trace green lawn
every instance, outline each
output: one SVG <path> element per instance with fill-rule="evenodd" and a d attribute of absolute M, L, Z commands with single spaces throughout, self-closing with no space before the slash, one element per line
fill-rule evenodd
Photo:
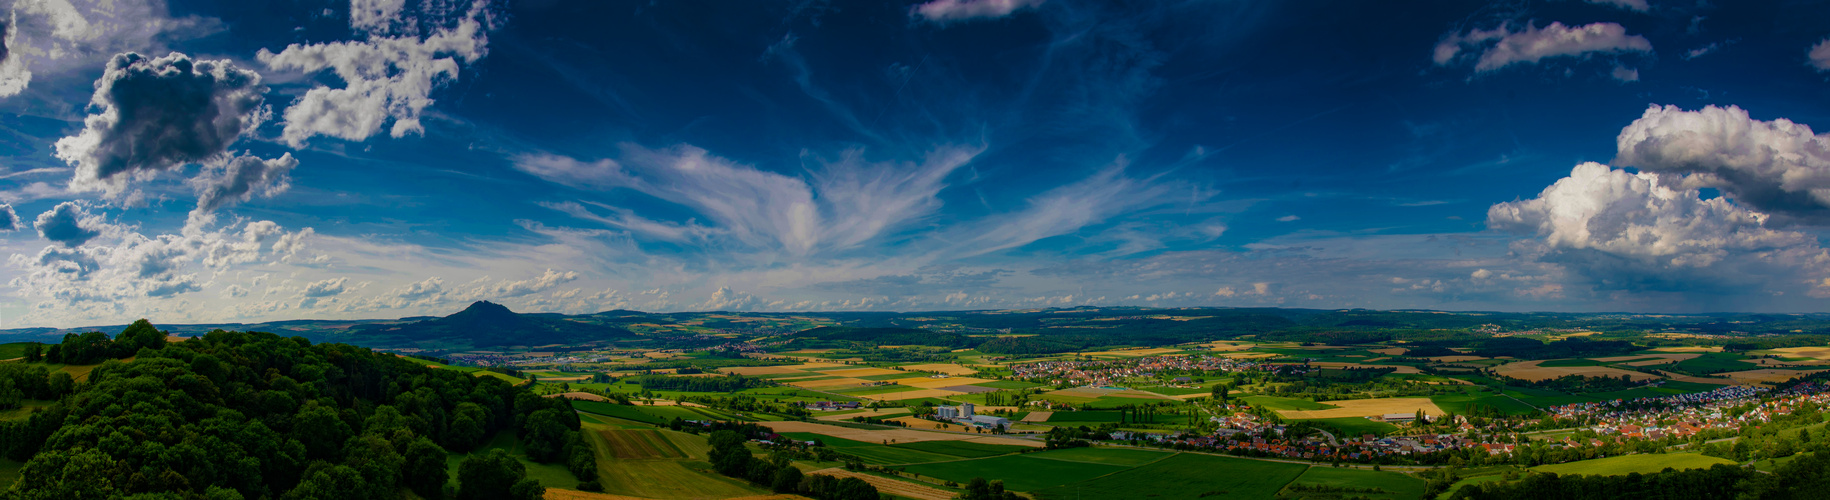
<path fill-rule="evenodd" d="M 1300 422 L 1307 422 L 1334 433 L 1340 438 L 1368 434 L 1381 435 L 1398 430 L 1397 426 L 1387 423 L 1359 417 L 1296 420 Z"/>
<path fill-rule="evenodd" d="M 1289 485 L 1315 485 L 1352 488 L 1377 488 L 1380 492 L 1350 494 L 1354 496 L 1378 499 L 1401 499 L 1408 500 L 1421 498 L 1426 486 L 1425 481 L 1405 474 L 1352 468 L 1338 468 L 1317 466 L 1310 468 Z"/>
<path fill-rule="evenodd" d="M 1189 499 L 1206 498 L 1222 498 L 1261 499 L 1272 498 L 1289 483 L 1302 475 L 1308 466 L 1297 464 L 1251 460 L 1219 456 L 1184 453 L 1143 466 L 1102 477 L 1093 477 L 1069 484 L 1032 492 L 1039 498 L 1045 500 L 1067 500 L 1109 498 Z"/>
<path fill-rule="evenodd" d="M 1672 453 L 1668 454 L 1636 454 L 1533 467 L 1533 471 L 1567 474 L 1608 475 L 1624 475 L 1635 472 L 1644 474 L 1657 473 L 1668 467 L 1680 470 L 1696 468 L 1707 468 L 1716 464 L 1735 465 L 1731 461 L 1719 458 L 1709 457 L 1696 453 Z"/>
<path fill-rule="evenodd" d="M 966 458 L 980 458 L 1007 454 L 1029 449 L 1029 447 L 1009 445 L 999 445 L 962 441 L 924 441 L 920 442 L 891 444 L 892 447 L 905 448 Z"/>
<path fill-rule="evenodd" d="M 913 465 L 902 468 L 909 472 L 956 482 L 964 484 L 977 477 L 1004 481 L 1007 489 L 1018 491 L 1035 491 L 1127 470 L 1124 466 L 1038 458 L 1032 454 L 1022 454 L 979 459 Z M 1090 496 L 1087 498 L 1108 498 L 1112 497 Z"/>
<path fill-rule="evenodd" d="M 1320 410 L 1338 408 L 1334 406 L 1303 399 L 1268 396 L 1247 396 L 1240 399 L 1253 406 L 1263 407 L 1274 410 L 1295 411 Z"/>

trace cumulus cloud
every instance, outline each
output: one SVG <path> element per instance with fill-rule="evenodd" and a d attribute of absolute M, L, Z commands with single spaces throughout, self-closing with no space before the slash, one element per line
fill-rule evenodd
<path fill-rule="evenodd" d="M 932 0 L 912 8 L 912 14 L 933 22 L 942 23 L 979 19 L 988 19 L 1005 17 L 1018 10 L 1043 4 L 1047 0 Z"/>
<path fill-rule="evenodd" d="M 1809 234 L 1766 228 L 1766 215 L 1735 205 L 1725 198 L 1701 199 L 1696 190 L 1667 185 L 1654 173 L 1635 174 L 1591 162 L 1576 166 L 1569 176 L 1544 189 L 1537 198 L 1497 204 L 1489 208 L 1487 223 L 1493 229 L 1534 237 L 1517 243 L 1513 251 L 1529 259 L 1562 265 L 1604 289 L 1676 291 L 1741 289 L 1764 286 L 1773 281 L 1824 275 L 1830 257 Z"/>
<path fill-rule="evenodd" d="M 1808 64 L 1820 72 L 1830 71 L 1830 39 L 1825 39 L 1814 45 L 1808 53 Z"/>
<path fill-rule="evenodd" d="M 0 232 L 9 232 L 18 230 L 23 228 L 23 222 L 19 217 L 12 206 L 7 203 L 0 203 Z"/>
<path fill-rule="evenodd" d="M 175 19 L 168 17 L 163 0 L 21 0 L 6 3 L 0 38 L 5 43 L 0 49 L 0 98 L 15 95 L 26 89 L 37 73 L 55 74 L 75 70 L 92 70 L 97 57 L 104 58 L 119 52 L 156 48 L 163 40 L 189 38 L 218 28 L 214 20 L 194 17 Z"/>
<path fill-rule="evenodd" d="M 123 192 L 128 177 L 138 174 L 152 175 L 175 167 L 219 158 L 243 133 L 259 125 L 266 117 L 259 74 L 238 68 L 228 60 L 195 60 L 176 52 L 154 59 L 134 53 L 119 54 L 108 62 L 90 103 L 100 111 L 85 118 L 85 128 L 77 135 L 58 140 L 55 155 L 76 168 L 70 187 L 78 191 L 104 190 L 111 196 Z"/>
<path fill-rule="evenodd" d="M 577 280 L 581 275 L 574 271 L 557 271 L 547 268 L 541 275 L 521 280 L 492 280 L 488 278 L 481 278 L 466 285 L 458 295 L 459 299 L 464 301 L 481 300 L 492 300 L 524 296 L 549 290 L 559 285 Z"/>
<path fill-rule="evenodd" d="M 1471 30 L 1466 33 L 1451 33 L 1438 43 L 1433 50 L 1433 62 L 1442 67 L 1470 58 L 1475 60 L 1475 73 L 1486 73 L 1517 64 L 1535 64 L 1547 59 L 1563 57 L 1584 57 L 1594 54 L 1646 53 L 1653 51 L 1651 43 L 1643 36 L 1627 34 L 1625 28 L 1615 23 L 1597 23 L 1572 27 L 1555 22 L 1541 28 L 1528 23 L 1520 31 L 1512 31 L 1509 25 L 1490 30 Z"/>
<path fill-rule="evenodd" d="M 255 196 L 270 197 L 285 191 L 290 187 L 289 173 L 299 162 L 287 153 L 278 158 L 268 160 L 249 155 L 243 155 L 206 165 L 200 174 L 188 181 L 198 192 L 197 206 L 190 214 L 191 225 L 199 224 L 208 213 L 229 204 L 248 201 Z"/>
<path fill-rule="evenodd" d="M 340 277 L 338 278 L 328 279 L 311 282 L 302 289 L 300 293 L 305 297 L 315 298 L 333 296 L 342 294 L 346 291 L 347 277 Z"/>
<path fill-rule="evenodd" d="M 745 311 L 752 310 L 764 305 L 764 301 L 750 294 L 734 291 L 727 287 L 720 287 L 703 302 L 689 306 L 690 309 L 704 311 Z"/>
<path fill-rule="evenodd" d="M 1814 134 L 1811 127 L 1782 118 L 1769 121 L 1755 120 L 1742 108 L 1709 106 L 1696 111 L 1685 111 L 1676 106 L 1652 106 L 1618 134 L 1615 164 L 1669 177 L 1667 184 L 1717 188 L 1739 202 L 1778 218 L 1775 222 L 1830 222 L 1830 136 Z"/>
<path fill-rule="evenodd" d="M 400 22 L 402 3 L 398 0 L 352 1 L 351 27 L 371 34 L 366 40 L 308 44 L 291 44 L 277 54 L 263 49 L 256 56 L 272 70 L 294 70 L 309 73 L 329 71 L 343 83 L 342 87 L 319 86 L 306 92 L 284 112 L 283 140 L 299 148 L 312 136 L 326 136 L 359 142 L 376 134 L 390 121 L 389 134 L 393 137 L 422 133 L 421 114 L 434 102 L 430 93 L 458 79 L 462 66 L 474 63 L 486 55 L 487 33 L 493 27 L 487 1 L 478 0 L 451 26 L 435 26 L 429 34 L 395 33 L 386 28 L 395 25 L 437 25 L 436 20 L 418 19 Z"/>
<path fill-rule="evenodd" d="M 105 224 L 100 216 L 90 214 L 80 202 L 64 202 L 38 216 L 34 225 L 41 237 L 68 247 L 76 247 L 100 235 Z"/>
<path fill-rule="evenodd" d="M 181 234 L 144 235 L 132 226 L 110 223 L 82 202 L 66 202 L 39 216 L 35 225 L 41 235 L 53 243 L 34 254 L 15 253 L 6 262 L 18 271 L 8 283 L 23 298 L 34 301 L 27 319 L 66 324 L 74 318 L 116 318 L 126 314 L 128 303 L 144 307 L 152 303 L 140 299 L 166 298 L 203 290 L 209 276 L 219 276 L 236 265 L 261 261 L 263 254 L 275 259 L 282 257 L 277 243 L 270 252 L 263 252 L 267 242 L 299 237 L 299 233 L 288 233 L 271 221 L 248 222 L 210 231 L 188 231 Z M 248 292 L 225 289 L 224 294 L 234 295 Z"/>

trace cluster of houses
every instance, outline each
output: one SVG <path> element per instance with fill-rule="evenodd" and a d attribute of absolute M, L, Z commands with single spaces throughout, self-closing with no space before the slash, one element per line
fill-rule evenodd
<path fill-rule="evenodd" d="M 942 406 L 936 407 L 935 418 L 939 420 L 992 429 L 1007 429 L 1010 424 L 1008 419 L 991 415 L 979 415 L 974 413 L 974 405 L 968 402 L 955 406 Z"/>
<path fill-rule="evenodd" d="M 1152 377 L 1159 373 L 1171 372 L 1220 371 L 1236 371 L 1260 367 L 1259 362 L 1211 356 L 1172 355 L 1168 356 L 1152 356 L 1113 360 L 1079 361 L 1048 361 L 1010 366 L 1015 378 L 1031 380 L 1042 380 L 1052 384 L 1067 383 L 1077 385 L 1114 385 L 1131 378 Z"/>
<path fill-rule="evenodd" d="M 1734 429 L 1746 424 L 1770 421 L 1775 416 L 1790 414 L 1803 403 L 1822 405 L 1830 401 L 1830 387 L 1813 381 L 1773 394 L 1767 387 L 1729 386 L 1706 392 L 1632 400 L 1631 403 L 1658 402 L 1664 405 L 1633 404 L 1620 400 L 1566 405 L 1550 408 L 1550 412 L 1562 419 L 1585 419 L 1593 422 L 1589 429 L 1600 435 L 1622 440 L 1637 439 L 1661 440 L 1670 437 L 1685 438 L 1707 429 Z M 1743 413 L 1726 412 L 1730 408 L 1744 405 L 1763 396 L 1778 396 Z M 1599 445 L 1601 440 L 1591 440 L 1588 444 Z"/>
<path fill-rule="evenodd" d="M 809 410 L 818 411 L 828 411 L 853 410 L 861 408 L 860 402 L 844 402 L 822 401 L 816 401 L 818 402 L 804 403 L 803 407 Z"/>

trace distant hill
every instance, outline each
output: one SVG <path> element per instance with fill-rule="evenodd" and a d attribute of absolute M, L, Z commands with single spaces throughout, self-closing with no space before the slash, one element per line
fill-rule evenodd
<path fill-rule="evenodd" d="M 618 327 L 572 321 L 562 315 L 540 314 L 518 314 L 499 304 L 479 300 L 463 310 L 449 316 L 402 324 L 371 324 L 354 326 L 349 330 L 354 336 L 391 337 L 414 341 L 435 340 L 453 342 L 467 342 L 477 347 L 519 345 L 530 346 L 554 344 L 571 344 L 633 336 L 632 332 Z"/>

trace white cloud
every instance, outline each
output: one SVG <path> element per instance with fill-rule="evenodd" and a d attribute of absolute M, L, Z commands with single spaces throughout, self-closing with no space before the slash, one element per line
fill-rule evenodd
<path fill-rule="evenodd" d="M 244 155 L 224 159 L 205 166 L 199 174 L 188 181 L 197 190 L 198 196 L 197 207 L 190 213 L 187 227 L 203 225 L 208 214 L 219 208 L 233 203 L 247 201 L 255 196 L 270 197 L 285 191 L 290 187 L 289 173 L 299 162 L 287 153 L 278 158 L 266 160 L 254 156 Z"/>
<path fill-rule="evenodd" d="M 258 126 L 266 117 L 261 94 L 265 91 L 258 73 L 240 69 L 228 60 L 193 60 L 184 54 L 174 53 L 155 59 L 128 52 L 111 59 L 97 85 L 90 104 L 100 110 L 84 119 L 85 128 L 77 135 L 57 140 L 55 155 L 76 168 L 69 188 L 76 191 L 105 191 L 109 197 L 123 193 L 129 177 L 146 177 L 187 164 L 218 159 L 242 134 Z"/>
<path fill-rule="evenodd" d="M 0 232 L 9 232 L 19 230 L 24 228 L 24 224 L 15 211 L 11 204 L 4 203 L 0 203 Z"/>
<path fill-rule="evenodd" d="M 561 272 L 547 269 L 541 275 L 528 279 L 512 281 L 505 280 L 493 281 L 486 277 L 474 281 L 457 295 L 461 301 L 485 300 L 494 300 L 524 296 L 548 290 L 560 285 L 577 279 L 582 275 L 574 271 Z"/>
<path fill-rule="evenodd" d="M 1593 162 L 1577 165 L 1568 177 L 1561 179 L 1532 199 L 1496 204 L 1489 209 L 1488 226 L 1498 230 L 1535 236 L 1515 243 L 1515 252 L 1530 259 L 1557 264 L 1593 281 L 1599 289 L 1683 291 L 1764 286 L 1771 281 L 1824 275 L 1830 256 L 1807 234 L 1765 228 L 1766 215 L 1740 207 L 1723 198 L 1700 199 L 1696 190 L 1663 184 L 1657 175 L 1646 173 L 1633 174 Z"/>
<path fill-rule="evenodd" d="M 945 186 L 944 179 L 976 156 L 983 148 L 940 147 L 930 151 L 921 163 L 870 163 L 861 150 L 846 151 L 838 160 L 826 162 L 812 174 L 813 182 L 740 164 L 687 144 L 659 151 L 625 143 L 622 157 L 588 162 L 552 155 L 526 155 L 516 158 L 516 168 L 552 182 L 600 190 L 627 188 L 692 208 L 716 225 L 710 228 L 693 224 L 649 220 L 625 209 L 600 205 L 614 213 L 610 217 L 596 214 L 573 202 L 546 205 L 572 215 L 672 242 L 723 234 L 753 248 L 780 248 L 796 256 L 853 248 L 907 223 L 929 215 L 941 205 L 936 196 Z"/>
<path fill-rule="evenodd" d="M 340 277 L 338 278 L 315 281 L 306 285 L 300 292 L 304 297 L 324 297 L 340 295 L 346 291 L 347 277 Z"/>
<path fill-rule="evenodd" d="M 406 0 L 351 0 L 350 5 L 349 22 L 352 28 L 370 32 L 382 32 L 402 21 L 401 14 L 406 5 Z"/>
<path fill-rule="evenodd" d="M 1814 45 L 1807 55 L 1809 60 L 1808 64 L 1820 72 L 1830 71 L 1830 37 Z"/>
<path fill-rule="evenodd" d="M 1128 162 L 1123 157 L 1091 176 L 1074 183 L 1055 188 L 1029 199 L 1026 209 L 993 217 L 981 227 L 972 229 L 976 234 L 958 246 L 959 254 L 965 256 L 978 255 L 1023 246 L 1041 239 L 1070 233 L 1135 209 L 1172 203 L 1166 194 L 1172 191 L 1171 186 L 1152 179 L 1136 179 L 1123 175 Z"/>
<path fill-rule="evenodd" d="M 439 27 L 426 37 L 409 34 L 394 36 L 371 34 L 367 40 L 308 44 L 293 44 L 276 54 L 263 49 L 256 56 L 272 70 L 294 70 L 310 73 L 328 70 L 344 83 L 342 88 L 319 86 L 310 90 L 283 113 L 285 126 L 281 137 L 294 147 L 301 147 L 312 136 L 328 136 L 358 142 L 377 134 L 390 120 L 389 134 L 393 137 L 422 133 L 421 115 L 434 101 L 430 96 L 433 91 L 458 79 L 462 65 L 472 64 L 485 56 L 490 19 L 485 1 L 477 1 L 453 27 Z M 398 6 L 385 2 L 355 2 L 351 22 L 360 31 L 379 29 L 399 15 Z"/>
<path fill-rule="evenodd" d="M 37 73 L 59 74 L 71 71 L 92 71 L 97 60 L 123 51 L 146 51 L 159 49 L 165 40 L 191 38 L 217 30 L 216 20 L 196 17 L 170 19 L 163 0 L 19 0 L 7 3 L 5 17 L 4 52 L 0 52 L 0 97 L 14 96 L 26 89 Z"/>
<path fill-rule="evenodd" d="M 1615 66 L 1611 72 L 1610 77 L 1620 82 L 1626 83 L 1629 82 L 1635 82 L 1639 80 L 1639 71 L 1635 68 L 1630 68 L 1623 66 Z"/>
<path fill-rule="evenodd" d="M 1491 72 L 1515 64 L 1535 64 L 1545 59 L 1564 57 L 1580 57 L 1595 54 L 1650 52 L 1654 49 L 1647 39 L 1638 35 L 1628 35 L 1624 27 L 1615 23 L 1597 23 L 1574 27 L 1555 22 L 1542 28 L 1529 24 L 1519 31 L 1511 31 L 1510 25 L 1490 30 L 1472 30 L 1467 33 L 1451 33 L 1435 46 L 1432 60 L 1438 65 L 1447 65 L 1465 58 L 1463 52 L 1477 53 L 1474 69 L 1477 73 Z"/>
<path fill-rule="evenodd" d="M 1047 0 L 932 0 L 913 8 L 912 14 L 930 21 L 942 23 L 979 19 L 1001 18 L 1007 16 L 1020 9 L 1042 5 Z"/>
<path fill-rule="evenodd" d="M 720 287 L 703 302 L 689 306 L 689 309 L 703 311 L 746 311 L 753 310 L 763 305 L 763 301 L 749 294 L 735 291 L 727 287 Z"/>
<path fill-rule="evenodd" d="M 1276 218 L 1277 221 L 1282 222 L 1290 222 L 1300 220 L 1300 217 L 1296 215 L 1287 215 Z"/>
<path fill-rule="evenodd" d="M 1776 222 L 1803 221 L 1830 222 L 1830 135 L 1815 135 L 1809 126 L 1781 118 L 1770 121 L 1754 120 L 1743 108 L 1709 106 L 1696 111 L 1684 111 L 1676 106 L 1652 106 L 1618 134 L 1615 164 L 1669 177 L 1666 184 L 1718 188 L 1741 203 L 1780 218 Z"/>
<path fill-rule="evenodd" d="M 42 238 L 70 247 L 76 247 L 102 234 L 105 224 L 101 216 L 90 214 L 81 202 L 64 202 L 56 205 L 53 209 L 40 214 L 36 219 L 34 226 Z"/>

